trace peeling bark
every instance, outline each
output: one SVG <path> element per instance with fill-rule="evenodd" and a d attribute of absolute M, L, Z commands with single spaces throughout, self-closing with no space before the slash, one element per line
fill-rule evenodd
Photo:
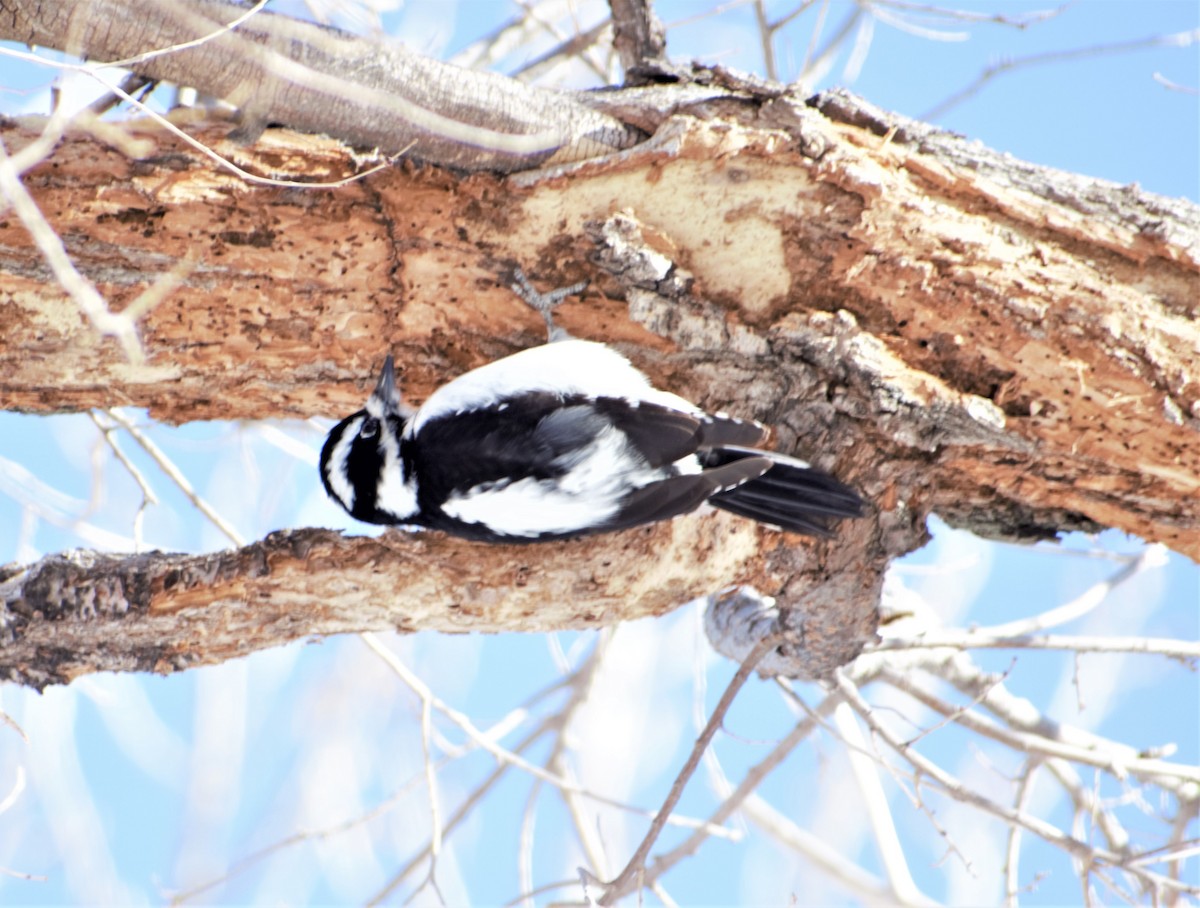
<path fill-rule="evenodd" d="M 343 415 L 361 404 L 383 354 L 395 351 L 406 396 L 415 403 L 453 375 L 540 340 L 542 325 L 506 288 L 506 272 L 516 262 L 545 286 L 592 278 L 587 297 L 561 308 L 562 324 L 574 334 L 615 344 L 664 385 L 686 397 L 775 425 L 779 442 L 856 485 L 876 506 L 871 518 L 847 525 L 835 545 L 777 547 L 769 577 L 753 567 L 762 553 L 717 563 L 720 576 L 703 574 L 704 559 L 672 552 L 710 586 L 671 586 L 674 603 L 740 579 L 756 579 L 788 607 L 807 608 L 814 641 L 845 640 L 838 658 L 856 651 L 887 560 L 920 545 L 929 512 L 987 535 L 1027 540 L 1111 525 L 1200 558 L 1200 390 L 1194 376 L 1200 356 L 1200 218 L 1194 205 L 1007 159 L 970 142 L 876 111 L 845 95 L 824 96 L 817 110 L 781 93 L 682 88 L 683 110 L 635 94 L 643 123 L 662 122 L 653 140 L 614 157 L 506 178 L 397 167 L 333 191 L 246 186 L 152 124 L 137 127 L 155 151 L 135 162 L 84 133 L 70 135 L 25 181 L 82 269 L 118 309 L 187 254 L 196 257 L 191 274 L 142 324 L 148 363 L 135 369 L 64 300 L 18 222 L 0 221 L 0 392 L 5 408 L 45 412 L 124 404 L 148 407 L 161 420 Z M 228 126 L 195 124 L 188 131 L 255 172 L 332 179 L 354 172 L 353 157 L 336 142 L 271 130 L 250 150 L 225 141 Z M 541 577 L 557 550 L 536 545 L 512 555 L 425 536 L 403 543 L 445 553 L 458 570 L 517 556 L 537 563 L 521 602 L 558 602 L 563 590 Z M 634 550 L 620 533 L 562 550 L 607 562 L 634 578 L 656 547 Z M 474 628 L 580 626 L 553 608 L 521 621 L 504 605 Z M 600 601 L 576 587 L 572 604 L 607 621 L 668 607 Z M 402 610 L 338 624 L 337 628 L 462 626 L 449 613 L 404 623 Z M 295 587 L 361 580 L 332 562 Z M 29 123 L 3 128 L 10 150 L 32 140 Z M 389 590 L 404 589 L 404 574 L 390 560 L 379 569 Z M 677 534 L 712 517 L 680 520 L 654 533 Z M 43 618 L 29 618 L 8 649 L 28 637 Z M 243 620 L 268 620 L 243 597 Z M 173 651 L 207 659 L 202 641 Z M 313 621 L 299 635 L 336 629 Z"/>

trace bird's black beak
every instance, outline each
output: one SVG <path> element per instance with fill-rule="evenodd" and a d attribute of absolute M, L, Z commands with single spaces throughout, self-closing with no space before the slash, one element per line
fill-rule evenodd
<path fill-rule="evenodd" d="M 393 355 L 389 354 L 386 359 L 376 386 L 371 396 L 373 401 L 377 401 L 381 406 L 382 413 L 400 414 L 402 410 L 400 395 L 396 385 Z"/>

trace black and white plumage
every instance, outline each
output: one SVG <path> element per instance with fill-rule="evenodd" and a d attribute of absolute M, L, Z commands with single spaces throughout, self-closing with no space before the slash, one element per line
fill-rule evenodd
<path fill-rule="evenodd" d="M 623 355 L 599 343 L 567 338 L 526 350 L 468 372 L 435 391 L 415 413 L 401 405 L 390 355 L 366 407 L 334 426 L 321 451 L 320 472 L 326 491 L 356 519 L 372 523 L 424 527 L 486 542 L 527 542 L 569 538 L 633 527 L 690 512 L 705 503 L 793 532 L 827 536 L 834 520 L 862 515 L 861 499 L 851 488 L 798 460 L 756 448 L 768 434 L 761 424 L 703 412 L 683 398 L 658 390 Z"/>

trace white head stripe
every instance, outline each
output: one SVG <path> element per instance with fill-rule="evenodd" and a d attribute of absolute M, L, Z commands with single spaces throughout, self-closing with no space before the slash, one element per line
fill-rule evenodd
<path fill-rule="evenodd" d="M 347 510 L 352 510 L 355 502 L 354 488 L 346 474 L 346 463 L 351 446 L 358 434 L 363 421 L 363 417 L 356 417 L 348 423 L 333 450 L 326 466 L 326 477 L 335 495 Z"/>
<path fill-rule="evenodd" d="M 391 431 L 386 423 L 381 429 L 379 442 L 384 452 L 377 487 L 376 507 L 399 521 L 408 520 L 415 516 L 418 510 L 416 495 L 416 478 L 406 476 L 400 453 L 399 439 Z"/>

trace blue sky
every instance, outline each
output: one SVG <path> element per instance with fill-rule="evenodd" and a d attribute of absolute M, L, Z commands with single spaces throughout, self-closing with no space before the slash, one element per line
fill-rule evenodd
<path fill-rule="evenodd" d="M 303 831 L 328 829 L 395 798 L 392 808 L 352 828 L 281 848 L 195 899 L 196 903 L 359 903 L 379 890 L 429 835 L 418 700 L 359 639 L 350 637 L 299 644 L 228 664 L 171 676 L 95 676 L 40 695 L 0 686 L 0 704 L 29 740 L 0 724 L 0 802 L 18 777 L 26 788 L 0 817 L 0 868 L 45 878 L 30 881 L 0 873 L 0 902 L 150 904 L 227 873 L 257 850 Z M 1195 90 L 1200 81 L 1196 40 L 1020 66 L 937 118 L 941 125 L 1023 159 L 1171 195 L 1200 199 L 1200 103 L 1156 78 Z M 610 797 L 654 809 L 686 755 L 700 715 L 712 706 L 735 668 L 710 653 L 692 605 L 666 618 L 624 626 L 613 635 L 584 713 L 572 727 L 579 750 L 570 770 Z M 815 89 L 844 83 L 882 107 L 921 117 L 994 64 L 1200 29 L 1196 3 L 1088 0 L 1024 30 L 992 23 L 932 22 L 907 12 L 900 23 L 856 26 L 861 66 L 844 47 Z M 73 547 L 132 548 L 141 492 L 106 450 L 87 414 L 41 418 L 0 412 L 0 564 Z M 989 543 L 933 522 L 934 542 L 896 566 L 895 584 L 920 598 L 950 626 L 992 625 L 1038 613 L 1079 595 L 1120 567 L 1108 557 L 1142 552 L 1142 543 L 1113 532 L 1035 549 Z M 1157 657 L 981 651 L 975 660 L 1056 718 L 1140 747 L 1176 744 L 1176 762 L 1200 764 L 1200 690 L 1195 673 Z M 292 525 L 354 526 L 324 498 L 312 466 L 326 424 L 199 424 L 164 428 L 131 413 L 246 539 Z M 423 634 L 386 642 L 442 699 L 484 728 L 511 719 L 510 746 L 528 730 L 517 707 L 580 662 L 597 642 L 595 635 L 456 637 Z M 750 824 L 737 822 L 742 841 L 711 840 L 663 881 L 679 904 L 845 903 L 846 892 Z M 998 902 L 996 824 L 926 789 L 926 804 L 962 854 L 949 853 L 930 816 L 882 774 L 918 888 L 947 904 Z M 800 746 L 759 790 L 765 801 L 876 875 L 883 872 L 839 741 L 825 730 Z M 436 877 L 447 903 L 504 903 L 522 891 L 517 844 L 532 789 L 529 777 L 512 770 L 446 842 Z M 1200 570 L 1172 554 L 1061 632 L 1200 639 Z M 516 12 L 508 3 L 410 3 L 383 15 L 384 26 L 415 48 L 450 55 Z M 794 724 L 792 708 L 769 683 L 754 681 L 742 693 L 716 743 L 720 769 L 736 783 Z M 127 436 L 120 441 L 162 500 L 145 511 L 145 545 L 189 552 L 222 548 L 228 540 L 196 514 Z M 762 60 L 752 9 L 742 6 L 672 31 L 671 53 L 758 71 Z M 535 884 L 572 879 L 581 860 L 562 800 L 543 792 L 538 796 L 531 865 Z M 929 754 L 999 798 L 1018 761 L 951 727 L 928 735 Z M 1026 904 L 1075 904 L 1081 892 L 1068 860 L 1026 836 Z M 438 775 L 444 821 L 495 764 L 477 751 L 454 760 Z M 37 106 L 49 75 L 0 58 L 0 84 L 33 92 L 0 94 L 5 113 Z M 614 861 L 633 850 L 645 821 L 621 812 L 599 812 L 595 834 Z M 776 37 L 775 51 L 786 79 L 807 53 L 821 2 Z M 718 770 L 709 766 L 689 787 L 679 810 L 703 817 L 717 801 Z M 1069 806 L 1053 785 L 1039 784 L 1030 799 L 1051 821 L 1070 828 Z M 1054 6 L 1048 2 L 963 5 L 1015 18 Z M 1161 837 L 1155 816 L 1132 805 L 1122 816 L 1135 833 Z M 932 714 L 880 693 L 879 706 L 932 726 Z M 667 23 L 695 15 L 693 2 L 662 2 L 657 7 Z M 844 3 L 832 3 L 820 35 L 831 34 L 850 12 Z M 534 718 L 557 709 L 565 695 L 557 690 L 527 708 Z M 447 746 L 464 742 L 462 731 L 438 719 Z M 582 24 L 596 20 L 596 4 L 578 4 Z M 1103 782 L 1101 795 L 1119 800 L 1130 792 Z M 424 874 L 418 870 L 394 900 L 404 901 Z M 822 696 L 814 684 L 796 686 L 810 704 Z M 544 742 L 529 753 L 535 763 L 551 756 Z M 579 897 L 567 887 L 537 899 Z M 427 887 L 414 903 L 437 903 Z M 791 7 L 768 3 L 773 16 Z"/>

